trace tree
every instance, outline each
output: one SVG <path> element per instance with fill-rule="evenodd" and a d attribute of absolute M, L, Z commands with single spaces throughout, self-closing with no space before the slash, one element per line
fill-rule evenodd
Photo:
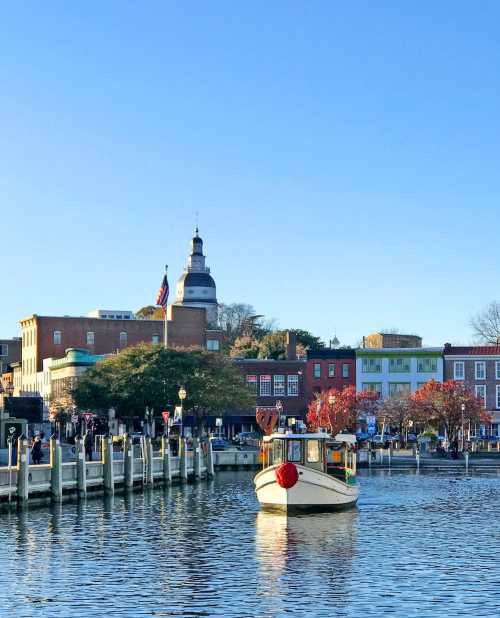
<path fill-rule="evenodd" d="M 155 411 L 158 416 L 169 402 L 177 402 L 179 388 L 183 385 L 187 394 L 184 404 L 185 412 L 194 415 L 198 430 L 202 427 L 208 414 L 212 413 L 223 414 L 231 408 L 243 409 L 252 405 L 253 399 L 243 382 L 239 371 L 227 357 L 200 350 L 180 351 L 144 344 L 124 349 L 120 354 L 98 363 L 84 374 L 77 383 L 72 394 L 78 409 L 89 409 L 101 414 L 106 413 L 112 406 L 118 417 L 130 423 L 133 417 L 144 418 L 146 407 Z"/>
<path fill-rule="evenodd" d="M 234 358 L 257 358 L 259 354 L 260 350 L 259 342 L 253 338 L 247 335 L 244 335 L 237 338 L 234 343 L 230 350 L 230 356 Z"/>
<path fill-rule="evenodd" d="M 412 398 L 410 394 L 403 393 L 393 395 L 382 401 L 377 415 L 390 427 L 397 426 L 401 440 L 410 426 L 411 422 L 415 421 L 417 412 Z"/>
<path fill-rule="evenodd" d="M 450 380 L 443 383 L 431 380 L 419 388 L 411 397 L 418 420 L 425 422 L 438 431 L 444 428 L 450 444 L 457 442 L 462 425 L 491 422 L 491 416 L 484 409 L 482 400 L 476 397 L 464 383 Z M 465 406 L 462 412 L 462 405 Z"/>
<path fill-rule="evenodd" d="M 334 436 L 344 430 L 355 431 L 360 413 L 374 413 L 376 409 L 376 404 L 378 397 L 377 393 L 365 392 L 357 393 L 354 386 L 348 386 L 341 390 L 333 388 L 322 391 L 309 403 L 306 419 L 311 429 L 316 430 L 320 427 L 326 429 Z"/>
<path fill-rule="evenodd" d="M 471 325 L 474 335 L 480 342 L 488 344 L 497 345 L 500 341 L 500 302 L 497 301 L 493 301 L 471 319 Z"/>
<path fill-rule="evenodd" d="M 274 329 L 273 320 L 266 320 L 263 315 L 257 314 L 253 306 L 248 304 L 240 303 L 236 303 L 228 304 L 220 303 L 218 307 L 218 319 L 216 327 L 224 332 L 226 345 L 230 348 L 233 346 L 236 340 L 242 337 L 249 337 L 255 340 L 259 340 Z"/>
<path fill-rule="evenodd" d="M 164 318 L 163 310 L 161 307 L 150 305 L 140 308 L 135 314 L 136 318 L 142 320 L 163 320 Z"/>
<path fill-rule="evenodd" d="M 265 336 L 259 343 L 259 358 L 271 358 L 277 360 L 286 359 L 286 340 L 287 330 L 277 330 Z M 289 331 L 297 336 L 297 355 L 301 356 L 305 356 L 307 350 L 311 347 L 317 349 L 325 346 L 319 338 L 304 330 L 294 329 Z"/>

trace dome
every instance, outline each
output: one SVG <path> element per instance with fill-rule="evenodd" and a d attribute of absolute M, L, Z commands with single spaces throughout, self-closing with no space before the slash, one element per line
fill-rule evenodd
<path fill-rule="evenodd" d="M 205 287 L 216 288 L 215 283 L 213 279 L 209 273 L 188 272 L 183 274 L 178 281 L 179 283 L 183 283 L 184 289 L 191 287 Z"/>

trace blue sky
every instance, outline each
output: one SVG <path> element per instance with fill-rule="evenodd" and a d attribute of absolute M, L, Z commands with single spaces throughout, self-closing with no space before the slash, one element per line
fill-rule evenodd
<path fill-rule="evenodd" d="M 496 2 L 308 2 L 245 2 L 47 2 L 2 3 L 0 10 L 0 255 L 2 262 L 0 337 L 18 335 L 18 320 L 30 314 L 81 315 L 93 308 L 136 309 L 155 300 L 164 264 L 169 263 L 172 288 L 184 265 L 197 210 L 200 214 L 200 230 L 221 302 L 248 302 L 283 326 L 305 328 L 327 339 L 335 332 L 344 344 L 355 344 L 363 335 L 386 326 L 419 333 L 429 345 L 470 341 L 469 317 L 498 296 L 500 164 L 500 5 Z"/>

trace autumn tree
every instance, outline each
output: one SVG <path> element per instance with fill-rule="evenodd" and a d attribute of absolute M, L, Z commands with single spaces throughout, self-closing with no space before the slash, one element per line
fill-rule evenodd
<path fill-rule="evenodd" d="M 379 418 L 389 427 L 397 426 L 401 439 L 408 430 L 411 424 L 417 420 L 418 411 L 410 394 L 400 393 L 391 396 L 382 401 L 379 408 L 378 413 Z"/>
<path fill-rule="evenodd" d="M 163 320 L 164 318 L 163 310 L 161 307 L 150 305 L 141 308 L 135 313 L 136 319 L 145 320 Z"/>
<path fill-rule="evenodd" d="M 419 388 L 412 396 L 412 401 L 415 406 L 416 413 L 421 421 L 426 423 L 438 431 L 445 429 L 450 445 L 457 441 L 463 424 L 487 423 L 491 421 L 491 416 L 485 410 L 482 402 L 463 382 L 449 380 L 443 383 L 431 380 Z"/>
<path fill-rule="evenodd" d="M 194 416 L 198 431 L 202 428 L 209 414 L 223 414 L 230 409 L 243 409 L 251 407 L 254 401 L 242 380 L 241 373 L 228 358 L 199 349 L 187 351 L 173 350 L 145 344 L 124 349 L 120 354 L 99 362 L 82 376 L 74 388 L 72 395 L 78 408 L 91 410 L 105 415 L 110 407 L 114 408 L 117 416 L 129 424 L 133 418 L 144 418 L 146 408 L 152 409 L 158 416 L 169 402 L 177 402 L 179 388 L 183 385 L 187 394 L 184 404 L 185 413 Z"/>
<path fill-rule="evenodd" d="M 309 427 L 313 430 L 323 428 L 327 430 L 334 436 L 344 430 L 355 431 L 360 414 L 375 413 L 378 395 L 372 392 L 363 392 L 357 393 L 354 386 L 350 386 L 341 390 L 333 388 L 322 391 L 309 403 L 306 419 Z"/>

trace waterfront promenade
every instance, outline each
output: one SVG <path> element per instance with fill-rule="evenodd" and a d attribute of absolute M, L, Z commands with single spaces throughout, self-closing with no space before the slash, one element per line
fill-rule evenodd
<path fill-rule="evenodd" d="M 50 442 L 50 460 L 48 464 L 30 465 L 28 441 L 24 439 L 18 440 L 17 465 L 0 467 L 0 508 L 60 501 L 74 497 L 85 498 L 88 494 L 103 493 L 112 495 L 115 491 L 140 489 L 162 483 L 198 481 L 204 478 L 212 478 L 218 469 L 253 468 L 258 464 L 258 451 L 247 451 L 231 450 L 219 452 L 213 451 L 211 441 L 201 442 L 194 438 L 192 451 L 188 449 L 186 439 L 180 442 L 180 454 L 176 457 L 171 455 L 167 439 L 163 438 L 160 452 L 154 450 L 152 440 L 146 437 L 140 445 L 132 444 L 132 439 L 126 439 L 123 453 L 114 453 L 112 438 L 103 439 L 100 459 L 96 461 L 86 461 L 83 440 L 76 440 L 74 461 L 63 461 L 61 444 L 53 437 Z"/>

